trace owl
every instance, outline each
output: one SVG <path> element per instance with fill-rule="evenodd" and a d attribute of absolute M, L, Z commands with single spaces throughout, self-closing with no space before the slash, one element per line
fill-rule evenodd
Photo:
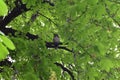
<path fill-rule="evenodd" d="M 60 40 L 58 34 L 54 34 L 53 41 L 55 47 L 57 48 L 60 42 Z"/>

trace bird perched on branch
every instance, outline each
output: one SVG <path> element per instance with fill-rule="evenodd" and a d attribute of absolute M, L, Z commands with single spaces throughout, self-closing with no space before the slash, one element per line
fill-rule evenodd
<path fill-rule="evenodd" d="M 53 41 L 51 42 L 44 41 L 46 42 L 46 47 L 49 48 L 62 49 L 66 50 L 70 52 L 73 52 L 73 50 L 71 50 L 64 45 L 63 46 L 63 42 L 61 42 L 59 37 L 58 34 L 53 34 Z M 68 44 L 67 42 L 66 44 Z"/>
<path fill-rule="evenodd" d="M 53 41 L 53 42 L 56 49 L 59 45 L 60 41 L 58 34 L 54 34 Z"/>

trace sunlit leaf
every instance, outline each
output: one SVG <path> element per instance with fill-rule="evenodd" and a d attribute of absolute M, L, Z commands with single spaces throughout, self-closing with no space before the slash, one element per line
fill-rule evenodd
<path fill-rule="evenodd" d="M 97 45 L 93 48 L 97 51 L 98 51 L 98 53 L 102 54 L 100 55 L 105 55 L 107 51 L 106 46 L 102 43 L 98 41 L 96 41 L 95 45 Z"/>
<path fill-rule="evenodd" d="M 0 37 L 4 45 L 10 49 L 13 50 L 15 49 L 15 47 L 12 41 L 5 36 L 0 35 Z"/>
<path fill-rule="evenodd" d="M 107 58 L 104 58 L 100 61 L 101 69 L 106 71 L 109 72 L 112 67 L 113 69 L 113 65 L 114 66 L 112 61 L 111 60 Z"/>
<path fill-rule="evenodd" d="M 0 71 L 4 69 L 0 76 L 7 80 L 11 79 L 14 75 L 16 79 L 21 80 L 47 80 L 51 79 L 56 80 L 56 78 L 59 80 L 75 80 L 71 78 L 72 73 L 75 79 L 76 80 L 119 80 L 120 76 L 120 30 L 119 26 L 120 18 L 120 7 L 119 0 L 22 0 L 23 5 L 19 0 L 4 0 L 7 5 L 9 10 L 9 14 L 5 17 L 0 18 L 0 25 L 6 25 L 4 26 L 0 26 L 0 32 L 3 31 L 2 33 L 8 36 L 0 35 L 0 60 L 5 59 L 8 54 L 13 59 L 15 59 L 15 63 L 5 65 L 1 66 L 1 60 L 0 63 Z M 60 40 L 63 44 L 56 49 L 54 48 L 54 44 L 51 44 L 51 47 L 46 47 L 46 42 L 53 43 L 53 35 L 54 33 L 58 34 Z M 38 35 L 39 38 L 32 40 L 25 37 L 31 37 L 32 39 L 34 34 Z M 35 15 L 36 19 L 32 22 L 31 19 L 32 15 Z M 8 31 L 12 29 L 16 31 L 14 37 L 13 34 L 14 32 Z M 52 76 L 51 71 L 55 71 L 55 75 Z M 1 7 L 0 7 L 0 11 L 7 10 Z M 56 62 L 62 65 L 55 65 Z M 15 49 L 16 47 L 16 51 L 10 51 Z M 56 6 L 51 6 L 52 3 Z M 31 34 L 33 35 L 28 35 L 28 33 Z M 9 48 L 11 50 L 8 52 Z M 17 3 L 16 5 L 16 1 L 18 1 Z M 10 27 L 10 29 L 6 28 Z M 1 17 L 1 11 L 0 14 Z M 27 32 L 27 36 L 26 35 Z"/>
<path fill-rule="evenodd" d="M 32 79 L 30 80 L 37 80 L 36 75 L 33 73 L 28 73 L 30 72 L 26 73 L 24 76 L 23 74 L 24 78 L 24 79 L 28 80 Z"/>
<path fill-rule="evenodd" d="M 0 0 L 0 16 L 6 15 L 8 11 L 8 10 L 7 6 L 3 0 Z"/>
<path fill-rule="evenodd" d="M 97 3 L 99 1 L 97 0 L 91 0 L 87 2 L 92 5 L 93 5 Z"/>
<path fill-rule="evenodd" d="M 6 47 L 0 42 L 0 61 L 6 58 L 9 53 Z"/>

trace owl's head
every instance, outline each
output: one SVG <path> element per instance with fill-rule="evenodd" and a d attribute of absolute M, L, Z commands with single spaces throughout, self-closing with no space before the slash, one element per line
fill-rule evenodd
<path fill-rule="evenodd" d="M 59 37 L 58 34 L 54 34 L 54 37 Z"/>

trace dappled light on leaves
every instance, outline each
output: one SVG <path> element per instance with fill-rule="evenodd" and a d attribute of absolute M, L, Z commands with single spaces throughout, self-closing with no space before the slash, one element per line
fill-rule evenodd
<path fill-rule="evenodd" d="M 5 0 L 1 0 L 0 3 L 1 7 L 0 8 L 0 62 L 0 78 L 6 80 L 10 79 L 23 80 L 118 80 L 120 77 L 120 31 L 120 2 L 116 0 Z M 11 60 L 8 59 L 8 56 L 11 57 Z"/>

